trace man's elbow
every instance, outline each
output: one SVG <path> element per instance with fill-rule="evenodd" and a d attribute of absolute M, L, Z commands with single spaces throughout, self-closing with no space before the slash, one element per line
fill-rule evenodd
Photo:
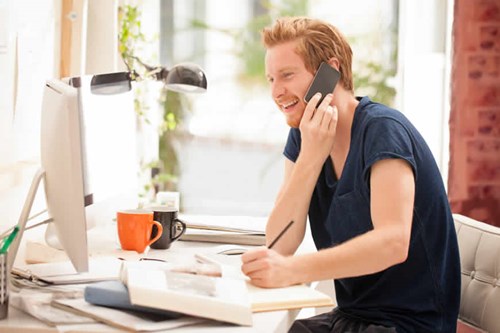
<path fill-rule="evenodd" d="M 408 257 L 409 247 L 409 238 L 405 235 L 398 234 L 393 236 L 388 242 L 389 245 L 388 248 L 390 251 L 389 255 L 392 265 L 400 264 L 406 261 Z"/>

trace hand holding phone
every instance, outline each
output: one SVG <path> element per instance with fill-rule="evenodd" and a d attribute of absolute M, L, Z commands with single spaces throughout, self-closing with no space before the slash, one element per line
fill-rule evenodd
<path fill-rule="evenodd" d="M 312 97 L 317 93 L 320 92 L 322 96 L 321 97 L 317 105 L 318 106 L 322 102 L 326 95 L 333 92 L 336 85 L 340 77 L 340 72 L 325 62 L 322 62 L 319 67 L 308 89 L 304 98 L 305 102 L 309 102 Z"/>

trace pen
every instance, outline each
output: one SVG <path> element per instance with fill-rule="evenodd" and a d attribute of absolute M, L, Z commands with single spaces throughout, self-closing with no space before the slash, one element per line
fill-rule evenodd
<path fill-rule="evenodd" d="M 1 254 L 6 253 L 13 240 L 14 240 L 19 230 L 19 228 L 16 224 L 16 226 L 10 234 L 8 235 L 1 248 L 0 251 Z"/>
<path fill-rule="evenodd" d="M 271 249 L 277 242 L 285 233 L 291 226 L 294 222 L 293 220 L 288 223 L 288 224 L 279 234 L 270 244 L 268 248 Z"/>

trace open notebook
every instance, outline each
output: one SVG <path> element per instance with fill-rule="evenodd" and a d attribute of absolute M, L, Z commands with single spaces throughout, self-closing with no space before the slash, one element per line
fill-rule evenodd
<path fill-rule="evenodd" d="M 261 288 L 251 285 L 247 278 L 241 272 L 239 261 L 235 256 L 212 255 L 202 254 L 202 257 L 208 257 L 213 263 L 221 266 L 222 276 L 218 277 L 171 272 L 152 267 L 146 264 L 141 267 L 141 262 L 123 270 L 121 278 L 128 288 L 131 304 L 166 310 L 242 325 L 251 325 L 252 320 L 251 313 L 314 307 L 333 306 L 333 301 L 331 297 L 306 285 L 298 285 L 282 288 Z M 219 260 L 219 258 L 226 258 L 226 260 Z"/>

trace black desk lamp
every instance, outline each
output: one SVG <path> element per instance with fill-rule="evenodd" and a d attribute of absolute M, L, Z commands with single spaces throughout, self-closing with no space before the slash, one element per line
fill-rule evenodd
<path fill-rule="evenodd" d="M 147 71 L 142 78 L 134 69 L 127 72 L 119 72 L 93 75 L 91 82 L 91 92 L 94 94 L 106 95 L 124 92 L 131 90 L 131 81 L 138 81 L 148 77 L 164 83 L 166 88 L 173 91 L 181 93 L 191 92 L 198 93 L 205 92 L 207 88 L 207 81 L 206 76 L 202 69 L 197 65 L 192 63 L 183 63 L 176 65 L 169 70 L 161 66 L 154 67 L 143 63 L 139 58 L 132 57 L 144 67 Z"/>

